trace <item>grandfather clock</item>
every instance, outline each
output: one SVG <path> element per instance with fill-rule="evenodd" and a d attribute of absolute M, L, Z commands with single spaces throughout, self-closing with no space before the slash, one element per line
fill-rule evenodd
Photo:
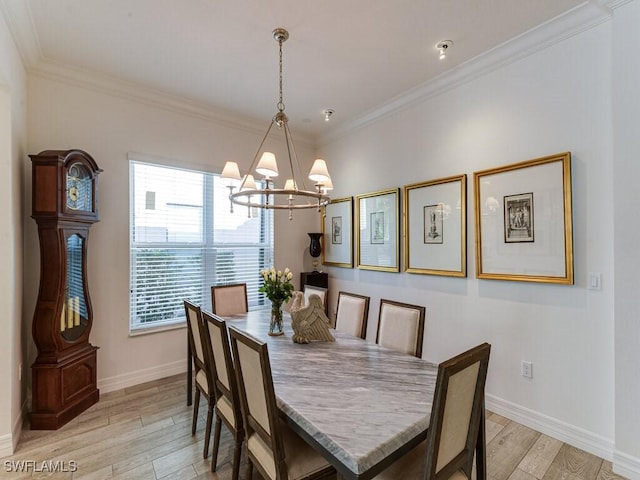
<path fill-rule="evenodd" d="M 99 393 L 96 380 L 97 348 L 88 342 L 93 318 L 86 273 L 88 239 L 90 226 L 98 221 L 97 192 L 98 175 L 101 171 L 92 157 L 82 150 L 48 150 L 30 156 L 32 163 L 32 218 L 37 222 L 40 246 L 40 285 L 32 326 L 32 335 L 38 351 L 32 370 L 33 383 L 32 396 L 31 428 L 38 430 L 56 430 L 98 401 Z"/>

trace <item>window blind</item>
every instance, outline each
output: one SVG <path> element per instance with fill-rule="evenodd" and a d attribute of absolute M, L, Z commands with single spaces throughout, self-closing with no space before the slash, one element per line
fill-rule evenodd
<path fill-rule="evenodd" d="M 131 188 L 130 193 L 130 331 L 184 322 L 183 300 L 188 299 L 206 309 L 211 309 L 210 286 L 246 282 L 250 308 L 265 304 L 264 295 L 258 292 L 262 279 L 258 272 L 273 265 L 273 212 L 262 209 L 244 213 L 238 210 L 232 215 L 229 210 L 228 188 L 220 177 L 209 173 L 148 163 L 132 159 L 130 163 Z"/>

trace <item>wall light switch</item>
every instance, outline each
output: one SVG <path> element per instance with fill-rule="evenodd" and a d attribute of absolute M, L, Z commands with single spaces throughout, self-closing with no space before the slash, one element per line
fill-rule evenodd
<path fill-rule="evenodd" d="M 599 273 L 595 273 L 591 272 L 589 273 L 588 284 L 588 289 L 593 290 L 600 290 L 601 288 L 601 274 Z"/>

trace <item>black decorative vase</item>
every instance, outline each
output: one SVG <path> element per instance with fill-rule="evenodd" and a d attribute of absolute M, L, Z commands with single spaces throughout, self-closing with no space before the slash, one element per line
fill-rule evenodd
<path fill-rule="evenodd" d="M 322 236 L 322 233 L 307 233 L 311 239 L 309 249 L 311 257 L 319 257 L 322 251 L 321 244 L 320 240 Z"/>
<path fill-rule="evenodd" d="M 320 256 L 322 252 L 321 241 L 322 233 L 308 233 L 310 239 L 310 243 L 309 250 L 310 254 L 314 259 Z M 314 271 L 316 271 L 319 263 L 316 259 L 311 263 L 313 263 Z"/>

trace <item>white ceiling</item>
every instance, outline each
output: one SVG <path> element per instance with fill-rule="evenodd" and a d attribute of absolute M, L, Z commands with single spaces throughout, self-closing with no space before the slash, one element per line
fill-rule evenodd
<path fill-rule="evenodd" d="M 428 82 L 444 72 L 457 66 L 587 2 L 579 0 L 325 0 L 312 2 L 304 0 L 1 0 L 0 6 L 28 68 L 34 71 L 50 66 L 78 69 L 95 78 L 107 77 L 128 82 L 225 111 L 267 123 L 276 111 L 278 80 L 278 46 L 271 33 L 275 27 L 286 27 L 291 37 L 284 45 L 284 98 L 292 131 L 318 136 L 329 128 L 362 116 L 380 104 Z M 445 38 L 455 42 L 445 61 L 439 61 L 435 44 Z M 329 124 L 325 124 L 321 111 L 330 107 L 336 112 Z"/>

